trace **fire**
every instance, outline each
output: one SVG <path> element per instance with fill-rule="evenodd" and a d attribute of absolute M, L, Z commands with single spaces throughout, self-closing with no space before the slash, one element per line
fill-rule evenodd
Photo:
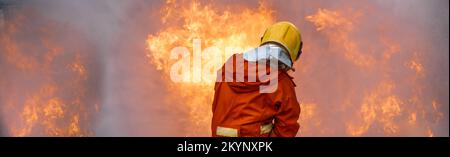
<path fill-rule="evenodd" d="M 356 124 L 352 122 L 348 124 L 347 132 L 353 136 L 360 136 L 364 133 L 366 133 L 371 126 L 375 123 L 379 123 L 382 127 L 384 133 L 388 134 L 393 134 L 398 133 L 399 125 L 393 120 L 402 113 L 402 111 L 404 104 L 397 96 L 390 94 L 394 88 L 394 84 L 390 83 L 383 83 L 365 97 L 364 97 L 362 105 L 357 119 L 362 121 Z"/>
<path fill-rule="evenodd" d="M 324 128 L 323 124 L 322 123 L 322 119 L 318 119 L 317 117 L 321 117 L 323 113 L 322 114 L 318 108 L 318 104 L 312 103 L 302 103 L 300 104 L 301 108 L 301 115 L 299 118 L 299 122 L 301 126 L 300 133 L 301 134 L 305 133 L 316 132 L 317 131 L 316 135 L 323 134 L 327 134 L 325 133 L 331 131 L 326 129 L 321 129 L 315 130 L 318 128 Z M 314 135 L 309 135 L 312 136 L 316 136 Z"/>
<path fill-rule="evenodd" d="M 251 6 L 255 1 L 224 3 L 220 1 L 180 0 L 167 0 L 158 11 L 159 18 L 154 21 L 153 6 L 159 6 L 159 2 L 100 2 L 85 4 L 93 7 L 86 8 L 80 3 L 59 2 L 51 5 L 59 9 L 48 9 L 46 5 L 25 2 L 15 3 L 14 8 L 0 9 L 0 134 L 8 136 L 93 136 L 96 119 L 100 122 L 98 133 L 102 134 L 104 130 L 116 130 L 112 134 L 120 133 L 124 136 L 144 135 L 155 136 L 163 130 L 172 129 L 163 135 L 210 136 L 211 107 L 214 91 L 214 82 L 209 79 L 194 80 L 198 71 L 215 71 L 231 54 L 243 52 L 249 48 L 257 47 L 264 30 L 274 22 L 288 20 L 300 28 L 305 45 L 301 59 L 294 64 L 296 70 L 293 74 L 298 99 L 302 109 L 299 121 L 301 128 L 297 136 L 448 136 L 448 78 L 442 70 L 448 71 L 448 59 L 444 59 L 448 54 L 448 45 L 443 44 L 449 36 L 439 35 L 446 20 L 439 20 L 444 16 L 432 10 L 434 5 L 421 5 L 429 2 L 408 1 L 394 7 L 384 7 L 392 2 L 384 1 L 347 3 L 343 2 L 311 2 L 261 1 L 256 5 Z M 189 81 L 178 83 L 171 80 L 171 69 L 178 60 L 171 56 L 171 50 L 177 47 L 184 47 L 189 50 L 191 58 L 198 52 L 193 44 L 200 40 L 200 53 L 210 46 L 218 47 L 220 59 L 210 58 L 195 62 L 191 60 Z M 102 108 L 98 100 L 105 100 L 108 110 L 97 117 Z M 409 11 L 402 6 L 419 6 L 424 8 L 417 11 Z M 173 121 L 181 126 L 172 127 L 172 123 L 160 127 L 156 124 Z M 82 11 L 72 14 L 61 8 L 68 8 Z M 147 26 L 159 30 L 149 33 Z M 116 119 L 126 119 L 117 123 L 108 123 Z M 120 93 L 110 90 L 125 87 Z M 128 76 L 108 79 L 118 74 Z M 150 98 L 146 96 L 155 92 L 161 92 Z M 160 100 L 152 99 L 160 95 L 166 95 Z M 84 16 L 99 13 L 93 18 Z M 154 85 L 153 82 L 163 82 L 163 85 Z M 142 41 L 144 48 L 134 41 Z M 109 53 L 108 50 L 117 50 L 117 53 Z M 113 14 L 103 14 L 109 10 Z M 113 6 L 98 8 L 94 6 Z M 194 68 L 199 64 L 201 69 Z"/>
<path fill-rule="evenodd" d="M 417 56 L 417 54 L 416 52 L 412 59 L 408 62 L 406 66 L 407 66 L 412 70 L 418 75 L 421 76 L 421 77 L 425 75 L 425 70 L 423 66 L 420 61 L 420 57 Z"/>
<path fill-rule="evenodd" d="M 57 40 L 55 31 L 60 30 L 59 26 L 49 20 L 42 20 L 42 17 L 38 17 L 43 23 L 48 22 L 37 27 L 30 29 L 28 25 L 31 21 L 33 17 L 27 17 L 33 12 L 17 11 L 18 15 L 4 23 L 0 32 L 0 65 L 1 75 L 0 82 L 2 87 L 0 93 L 1 114 L 3 122 L 3 127 L 7 128 L 6 133 L 11 136 L 91 136 L 93 133 L 90 127 L 91 120 L 95 112 L 93 108 L 99 106 L 93 104 L 89 106 L 86 93 L 87 91 L 86 84 L 89 78 L 89 74 L 84 59 L 85 56 L 78 52 L 70 53 L 77 48 L 66 48 L 68 46 Z M 23 36 L 29 34 L 34 34 L 28 38 Z"/>
<path fill-rule="evenodd" d="M 42 135 L 49 136 L 78 136 L 89 135 L 82 132 L 79 127 L 79 113 L 67 113 L 69 108 L 69 104 L 65 104 L 64 101 L 57 97 L 52 97 L 52 95 L 55 95 L 56 90 L 55 86 L 48 85 L 43 87 L 36 93 L 32 95 L 24 102 L 23 106 L 24 106 L 19 118 L 18 123 L 16 123 L 20 125 L 11 127 L 11 135 L 16 136 L 27 136 L 34 135 L 42 133 Z M 16 104 L 9 104 L 13 106 L 16 106 Z M 68 118 L 64 119 L 66 115 Z M 35 129 L 42 129 L 38 131 Z"/>
<path fill-rule="evenodd" d="M 301 128 L 298 136 L 396 136 L 407 135 L 428 136 L 433 135 L 434 130 L 442 121 L 440 109 L 435 110 L 428 99 L 422 98 L 424 86 L 422 82 L 426 77 L 427 68 L 421 59 L 423 49 L 414 49 L 415 53 L 411 53 L 409 48 L 388 34 L 389 26 L 380 26 L 375 29 L 377 34 L 368 39 L 359 27 L 364 26 L 367 14 L 362 10 L 333 10 L 320 8 L 316 12 L 304 17 L 305 21 L 313 26 L 314 30 L 305 30 L 309 36 L 304 36 L 306 43 L 304 52 L 307 57 L 300 62 L 299 70 L 295 74 L 300 81 L 297 85 L 297 95 L 301 103 L 302 111 L 299 121 Z M 184 106 L 170 105 L 166 107 L 187 114 L 188 120 L 180 120 L 186 124 L 185 136 L 208 135 L 211 115 L 210 106 L 214 91 L 212 81 L 175 83 L 170 80 L 170 68 L 176 60 L 170 59 L 170 52 L 173 48 L 181 46 L 189 48 L 192 57 L 193 40 L 201 39 L 202 48 L 213 46 L 219 47 L 224 59 L 232 54 L 225 51 L 225 47 L 238 47 L 243 48 L 233 53 L 241 52 L 248 47 L 256 47 L 260 36 L 266 27 L 277 20 L 274 15 L 276 11 L 271 9 L 263 2 L 255 10 L 242 7 L 230 8 L 221 8 L 212 4 L 207 4 L 196 1 L 166 1 L 165 5 L 161 10 L 162 29 L 154 34 L 150 34 L 147 39 L 147 55 L 151 64 L 158 69 L 169 90 L 166 100 L 170 104 L 180 104 Z M 341 94 L 339 98 L 332 98 L 321 96 L 322 92 L 313 92 L 327 90 L 323 83 L 316 80 L 326 80 L 316 73 L 318 67 L 323 67 L 324 58 L 343 64 L 345 73 L 350 73 L 357 78 L 347 78 L 341 73 L 334 76 L 338 81 L 331 82 L 338 87 Z M 406 73 L 399 79 L 392 72 L 392 68 L 401 69 Z M 304 91 L 306 84 L 315 87 L 309 91 Z M 319 43 L 313 38 L 322 38 L 327 42 Z M 220 66 L 224 60 L 213 63 Z M 356 79 L 357 82 L 349 82 L 348 79 Z M 207 63 L 202 62 L 202 66 Z"/>
<path fill-rule="evenodd" d="M 220 67 L 226 59 L 234 53 L 240 53 L 249 48 L 258 46 L 260 36 L 263 32 L 274 20 L 273 11 L 267 8 L 264 3 L 260 3 L 259 7 L 254 9 L 228 8 L 220 8 L 211 4 L 206 4 L 196 1 L 167 1 L 165 6 L 161 11 L 164 16 L 161 19 L 164 28 L 155 34 L 149 35 L 147 40 L 148 56 L 151 62 L 157 69 L 161 71 L 162 78 L 166 80 L 166 84 L 171 93 L 167 96 L 168 101 L 186 105 L 182 107 L 178 106 L 170 106 L 170 108 L 183 108 L 187 111 L 189 119 L 185 122 L 188 123 L 186 136 L 208 135 L 211 114 L 210 105 L 212 101 L 214 81 L 203 81 L 199 83 L 174 83 L 169 79 L 170 72 L 170 68 L 176 60 L 170 60 L 170 50 L 176 47 L 183 46 L 189 48 L 192 56 L 192 43 L 194 39 L 200 39 L 202 48 L 213 46 L 217 47 L 221 50 L 222 60 L 213 63 L 215 67 Z M 235 47 L 231 53 L 226 50 L 227 47 Z M 207 66 L 204 60 L 201 66 Z M 215 71 L 216 69 L 210 69 Z"/>
<path fill-rule="evenodd" d="M 362 39 L 357 37 L 359 29 L 364 23 L 365 14 L 361 11 L 349 11 L 337 10 L 319 9 L 316 13 L 305 18 L 308 21 L 315 26 L 317 32 L 330 43 L 330 49 L 325 49 L 341 55 L 331 55 L 338 57 L 342 56 L 345 61 L 350 63 L 348 69 L 364 69 L 362 70 L 353 70 L 351 74 L 367 79 L 357 86 L 359 82 L 352 82 L 351 85 L 343 86 L 342 92 L 354 93 L 353 96 L 346 97 L 340 102 L 326 109 L 342 117 L 345 128 L 343 135 L 358 136 L 403 136 L 407 135 L 426 136 L 433 136 L 433 128 L 441 123 L 443 113 L 439 109 L 435 109 L 436 100 L 430 101 L 424 98 L 422 93 L 424 86 L 421 82 L 426 76 L 426 67 L 423 63 L 422 59 L 424 54 L 417 51 L 425 48 L 416 48 L 413 52 L 409 52 L 408 45 L 400 45 L 399 42 L 384 33 L 387 23 L 382 26 L 378 35 L 378 41 L 370 41 L 370 46 L 365 46 L 368 42 L 365 35 Z M 321 132 L 325 135 L 330 134 L 340 134 L 339 127 L 329 128 L 333 126 L 322 125 L 318 130 L 304 129 L 306 135 L 315 135 Z M 394 73 L 389 72 L 393 69 L 402 69 L 407 73 L 403 76 L 406 81 L 396 78 Z M 325 121 L 329 117 L 322 115 L 309 115 L 308 120 L 321 122 Z M 314 127 L 313 123 L 306 121 L 300 122 L 307 125 L 302 128 Z M 322 110 L 319 104 L 312 108 L 316 113 Z M 325 51 L 314 46 L 319 45 L 312 44 L 312 50 Z M 311 107 L 304 107 L 302 111 L 311 109 Z M 399 56 L 409 56 L 401 58 L 399 65 Z M 361 99 L 354 95 L 361 95 Z M 305 97 L 311 96 L 306 93 Z M 309 55 L 314 55 L 312 51 Z M 310 132 L 315 130 L 315 134 Z M 401 92 L 405 90 L 409 92 Z"/>
<path fill-rule="evenodd" d="M 307 16 L 306 19 L 311 22 L 316 26 L 316 31 L 322 32 L 329 38 L 333 45 L 337 45 L 336 49 L 341 49 L 345 52 L 344 55 L 346 59 L 352 62 L 356 65 L 362 67 L 370 67 L 374 65 L 375 59 L 371 56 L 362 53 L 357 42 L 353 41 L 350 34 L 355 28 L 355 22 L 359 17 L 359 13 L 354 13 L 352 17 L 344 17 L 338 12 L 325 9 L 319 9 L 317 13 L 313 15 Z"/>

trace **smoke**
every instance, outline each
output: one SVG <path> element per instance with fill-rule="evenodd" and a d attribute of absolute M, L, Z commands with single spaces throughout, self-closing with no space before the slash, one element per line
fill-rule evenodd
<path fill-rule="evenodd" d="M 402 0 L 392 1 L 325 1 L 292 1 L 278 4 L 274 4 L 280 19 L 292 21 L 301 28 L 306 47 L 304 54 L 296 68 L 300 69 L 296 74 L 297 94 L 302 103 L 303 111 L 303 136 L 345 136 L 352 135 L 375 136 L 424 136 L 426 132 L 434 132 L 434 136 L 448 136 L 448 74 L 448 1 L 406 1 Z M 330 15 L 334 15 L 333 20 L 346 20 L 350 24 L 333 21 L 319 31 L 315 24 L 321 25 L 323 21 L 314 20 L 319 16 L 313 16 L 309 20 L 305 17 L 321 13 L 326 14 L 328 10 Z M 394 89 L 380 89 L 385 83 L 392 84 Z M 419 126 L 404 126 L 408 119 L 414 119 L 412 123 Z"/>
<path fill-rule="evenodd" d="M 0 51 L 0 71 L 2 75 L 0 81 L 1 87 L 0 96 L 3 125 L 8 135 L 21 136 L 81 136 L 92 135 L 91 121 L 98 104 L 98 94 L 99 64 L 95 64 L 99 58 L 94 52 L 98 50 L 88 39 L 79 28 L 64 24 L 64 22 L 47 15 L 36 6 L 21 1 L 16 3 L 8 2 L 10 5 L 4 10 L 6 15 L 0 34 L 1 41 Z"/>
<path fill-rule="evenodd" d="M 305 44 L 304 54 L 296 65 L 297 72 L 294 74 L 298 99 L 302 104 L 302 129 L 298 136 L 351 136 L 348 127 L 368 129 L 361 136 L 425 136 L 425 132 L 432 130 L 434 136 L 448 136 L 449 77 L 448 16 L 448 0 L 380 0 L 376 1 L 326 0 L 309 1 L 299 0 L 289 1 L 267 1 L 269 7 L 275 11 L 277 20 L 290 20 L 301 29 Z M 0 27 L 12 22 L 21 15 L 25 15 L 25 25 L 16 39 L 22 46 L 36 45 L 26 49 L 23 54 L 33 59 L 38 63 L 45 62 L 43 46 L 36 43 L 42 38 L 36 28 L 50 28 L 51 40 L 64 50 L 64 54 L 54 61 L 49 68 L 52 72 L 50 81 L 41 74 L 31 74 L 19 70 L 4 56 L 7 45 L 0 45 L 0 124 L 0 135 L 10 134 L 10 126 L 8 122 L 13 116 L 5 115 L 12 91 L 15 95 L 12 100 L 23 105 L 27 94 L 31 95 L 47 82 L 55 82 L 65 90 L 56 96 L 66 100 L 78 97 L 74 93 L 70 93 L 71 87 L 64 87 L 76 76 L 64 71 L 65 61 L 70 62 L 80 53 L 88 74 L 87 79 L 78 84 L 87 92 L 80 98 L 91 114 L 81 126 L 97 136 L 181 136 L 186 135 L 185 120 L 188 115 L 184 110 L 168 108 L 168 106 L 183 106 L 167 100 L 169 93 L 161 72 L 148 62 L 145 42 L 149 34 L 154 34 L 161 30 L 161 8 L 166 4 L 162 1 L 79 0 L 75 1 L 66 0 L 16 1 L 2 0 L 0 4 Z M 340 26 L 326 28 L 318 32 L 316 24 L 305 17 L 317 14 L 320 8 L 337 13 L 343 18 L 352 21 L 352 30 L 346 30 Z M 221 8 L 234 7 L 257 9 L 259 1 L 243 1 L 201 1 Z M 333 39 L 336 33 L 346 35 L 347 42 L 359 45 L 351 55 L 372 57 L 373 62 L 347 57 L 349 49 Z M 382 110 L 378 111 L 376 106 L 385 101 L 398 100 L 399 107 L 404 112 L 385 118 Z M 358 121 L 364 102 L 370 102 L 370 96 L 377 100 L 367 106 L 374 108 L 375 120 L 365 122 Z M 417 116 L 414 126 L 403 126 L 414 112 Z M 38 129 L 34 129 L 30 135 L 35 136 L 45 135 Z M 383 84 L 394 84 L 393 89 L 385 90 Z M 425 69 L 423 73 L 415 71 L 411 66 Z M 385 133 L 386 128 L 397 132 Z M 387 52 L 392 52 L 390 58 L 386 59 Z M 98 104 L 99 112 L 95 111 L 95 104 Z M 39 77 L 31 79 L 25 78 L 31 76 Z M 207 136 L 208 129 L 203 136 Z"/>

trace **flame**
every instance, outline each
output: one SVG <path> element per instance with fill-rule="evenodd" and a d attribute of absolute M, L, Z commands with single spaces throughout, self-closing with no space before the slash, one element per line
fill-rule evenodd
<path fill-rule="evenodd" d="M 362 93 L 362 101 L 354 96 L 344 98 L 344 104 L 337 104 L 338 107 L 331 110 L 340 114 L 345 113 L 348 115 L 343 116 L 345 131 L 344 135 L 357 136 L 401 136 L 410 135 L 433 136 L 434 128 L 441 123 L 443 114 L 439 109 L 435 109 L 438 104 L 434 99 L 431 104 L 423 97 L 424 86 L 421 81 L 426 77 L 426 68 L 422 60 L 423 56 L 418 47 L 413 54 L 407 51 L 408 46 L 401 45 L 394 39 L 384 34 L 386 23 L 382 26 L 378 35 L 379 41 L 370 41 L 370 45 L 364 49 L 360 48 L 367 44 L 368 40 L 355 38 L 360 26 L 364 24 L 365 14 L 360 11 L 349 11 L 337 10 L 319 9 L 316 13 L 306 17 L 306 20 L 312 23 L 320 34 L 330 42 L 331 51 L 341 55 L 351 66 L 365 70 L 352 72 L 371 81 L 366 81 L 366 87 L 359 87 L 356 89 L 346 87 L 346 92 L 359 91 Z M 325 131 L 324 135 L 331 134 L 338 128 L 330 128 L 324 125 L 317 130 L 303 130 L 307 134 L 314 134 Z M 408 73 L 403 76 L 406 81 L 404 83 L 393 75 L 390 71 L 395 68 L 402 68 Z M 313 121 L 322 121 L 328 117 L 321 115 L 313 115 L 307 118 Z M 399 56 L 411 56 L 402 58 L 403 67 L 396 67 L 401 64 L 397 64 Z M 319 112 L 323 109 L 319 107 L 314 107 L 315 112 Z M 318 50 L 322 50 L 315 47 L 313 43 L 311 49 Z M 305 128 L 313 125 L 305 121 L 308 126 L 302 126 Z M 406 89 L 409 92 L 401 92 Z M 371 48 L 375 46 L 380 46 L 376 48 Z M 312 133 L 309 131 L 314 131 L 317 133 Z M 335 134 L 339 134 L 338 130 Z"/>
<path fill-rule="evenodd" d="M 415 54 L 411 60 L 407 63 L 407 66 L 412 70 L 419 76 L 423 77 L 425 72 L 425 70 L 421 62 L 420 61 L 420 56 L 419 58 L 416 52 Z"/>
<path fill-rule="evenodd" d="M 86 83 L 89 78 L 89 73 L 85 64 L 84 57 L 81 53 L 77 52 L 70 54 L 71 50 L 65 49 L 65 45 L 55 39 L 55 32 L 59 27 L 50 21 L 46 24 L 29 29 L 28 24 L 31 20 L 28 16 L 31 12 L 22 12 L 9 21 L 6 21 L 0 33 L 0 63 L 2 63 L 2 78 L 0 78 L 0 82 L 4 82 L 0 92 L 0 104 L 6 104 L 1 106 L 1 113 L 7 133 L 12 136 L 91 136 L 93 133 L 90 127 L 90 121 L 95 111 L 91 111 L 90 107 L 86 102 Z M 23 36 L 28 33 L 36 35 L 24 40 Z"/>
<path fill-rule="evenodd" d="M 360 31 L 359 27 L 364 24 L 366 13 L 362 10 L 341 10 L 319 9 L 314 14 L 305 16 L 305 20 L 315 27 L 315 32 L 309 32 L 310 35 L 318 35 L 328 41 L 329 50 L 324 44 L 313 43 L 312 37 L 304 36 L 305 40 L 311 40 L 305 47 L 305 54 L 313 59 L 318 51 L 324 53 L 333 53 L 338 61 L 340 56 L 356 74 L 354 75 L 373 80 L 364 87 L 349 88 L 344 85 L 339 85 L 350 90 L 342 92 L 349 94 L 336 104 L 331 104 L 333 108 L 325 108 L 323 103 L 329 101 L 313 99 L 320 97 L 305 91 L 299 95 L 302 111 L 299 121 L 301 129 L 298 135 L 308 136 L 333 135 L 358 136 L 389 136 L 412 135 L 430 136 L 436 126 L 443 121 L 439 116 L 444 114 L 426 105 L 430 102 L 422 97 L 423 86 L 421 82 L 426 76 L 426 67 L 420 57 L 421 53 L 420 49 L 416 49 L 416 54 L 411 56 L 400 42 L 387 35 L 388 27 L 382 26 L 377 28 L 379 32 L 375 41 L 356 37 Z M 243 7 L 221 9 L 211 4 L 206 4 L 195 1 L 190 2 L 182 1 L 166 1 L 166 5 L 161 9 L 162 15 L 161 20 L 163 25 L 161 30 L 147 37 L 147 55 L 151 64 L 159 70 L 169 90 L 167 98 L 168 104 L 183 104 L 182 109 L 178 106 L 167 106 L 172 109 L 187 113 L 188 119 L 184 121 L 186 136 L 205 135 L 209 134 L 210 106 L 213 92 L 213 82 L 201 82 L 174 83 L 169 79 L 170 67 L 176 62 L 170 59 L 170 52 L 173 47 L 183 46 L 189 49 L 192 57 L 192 43 L 194 39 L 202 39 L 202 47 L 217 46 L 222 50 L 223 59 L 230 55 L 224 51 L 225 47 L 239 47 L 244 48 L 257 46 L 259 37 L 267 26 L 276 20 L 274 16 L 276 12 L 268 7 L 265 3 L 261 2 L 259 8 L 254 10 Z M 312 67 L 311 62 L 305 61 L 300 68 L 298 79 L 302 80 L 312 75 L 317 76 L 313 71 L 317 67 Z M 389 69 L 394 66 L 400 66 L 408 72 L 406 80 L 399 81 Z M 398 56 L 410 56 L 409 60 L 402 57 L 401 64 L 396 64 Z M 401 91 L 410 87 L 414 89 L 405 96 Z M 316 79 L 311 82 L 301 82 L 307 84 L 317 84 Z M 296 90 L 302 90 L 303 86 L 300 83 Z M 314 86 L 317 90 L 323 90 L 322 86 Z M 224 60 L 213 63 L 220 66 Z M 438 118 L 429 119 L 430 115 Z M 340 118 L 330 118 L 335 115 Z M 342 120 L 337 122 L 333 120 Z"/>
<path fill-rule="evenodd" d="M 257 46 L 264 29 L 278 20 L 275 15 L 279 15 L 299 26 L 305 43 L 302 58 L 295 65 L 297 70 L 294 74 L 298 99 L 301 104 L 302 110 L 299 121 L 301 128 L 297 136 L 448 136 L 448 97 L 443 96 L 443 89 L 448 89 L 448 80 L 443 80 L 442 87 L 436 87 L 443 77 L 438 70 L 446 69 L 432 62 L 442 63 L 449 60 L 436 60 L 442 47 L 440 39 L 433 38 L 437 31 L 423 31 L 431 27 L 422 20 L 417 23 L 408 20 L 418 14 L 394 16 L 383 11 L 393 11 L 379 6 L 378 2 L 357 2 L 357 7 L 350 4 L 311 2 L 299 2 L 303 7 L 291 7 L 299 4 L 284 2 L 272 6 L 261 0 L 256 8 L 249 6 L 247 2 L 228 3 L 224 5 L 217 1 L 209 1 L 167 0 L 159 11 L 161 25 L 160 30 L 151 33 L 144 39 L 139 38 L 142 34 L 141 29 L 118 31 L 130 32 L 128 39 L 145 40 L 146 48 L 145 53 L 139 53 L 145 50 L 127 42 L 117 41 L 124 44 L 104 44 L 113 45 L 112 49 L 123 49 L 144 55 L 152 68 L 158 69 L 157 75 L 149 74 L 163 80 L 165 88 L 158 92 L 167 92 L 163 100 L 145 100 L 151 105 L 167 108 L 172 112 L 181 115 L 174 117 L 184 130 L 175 130 L 187 136 L 209 136 L 214 81 L 202 78 L 200 82 L 195 81 L 176 83 L 170 79 L 170 71 L 176 60 L 171 59 L 170 51 L 176 47 L 186 47 L 190 52 L 191 59 L 194 55 L 193 42 L 200 38 L 202 51 L 211 46 L 219 47 L 221 60 L 201 61 L 201 67 L 214 67 L 207 71 L 214 71 L 231 55 Z M 17 5 L 26 8 L 21 10 L 9 9 L 0 11 L 0 114 L 2 134 L 14 136 L 93 136 L 92 124 L 101 106 L 96 100 L 96 88 L 91 86 L 92 80 L 99 79 L 93 71 L 89 53 L 94 53 L 85 42 L 96 45 L 95 39 L 87 40 L 80 38 L 79 31 L 84 29 L 85 21 L 70 21 L 68 25 L 62 25 L 46 14 L 48 18 L 25 6 Z M 145 14 L 137 13 L 142 16 L 125 17 L 136 14 L 132 11 L 123 11 L 113 15 L 112 19 L 119 18 L 120 26 L 114 28 L 133 28 L 151 23 L 152 26 L 159 26 Z M 200 70 L 191 65 L 191 72 Z M 140 6 L 147 3 L 129 2 Z M 63 14 L 54 19 L 68 18 Z M 139 86 L 143 91 L 147 91 L 147 87 Z M 187 78 L 193 78 L 195 73 L 191 73 Z M 100 99 L 108 99 L 108 93 Z M 129 19 L 134 22 L 120 22 Z M 138 86 L 144 82 L 135 81 Z M 137 105 L 141 110 L 147 107 Z M 129 92 L 133 95 L 140 94 Z"/>
<path fill-rule="evenodd" d="M 317 13 L 313 15 L 307 16 L 306 19 L 311 22 L 316 26 L 316 31 L 322 32 L 328 37 L 334 46 L 335 44 L 337 49 L 341 49 L 345 52 L 344 55 L 346 59 L 352 62 L 356 65 L 362 67 L 370 67 L 374 65 L 375 60 L 372 56 L 362 53 L 359 47 L 357 42 L 353 41 L 351 37 L 351 32 L 355 29 L 355 25 L 354 21 L 357 21 L 359 17 L 359 13 L 353 13 L 351 17 L 344 17 L 338 12 L 325 9 L 319 9 Z"/>
<path fill-rule="evenodd" d="M 223 58 L 213 63 L 216 67 L 220 67 L 226 59 L 234 53 L 239 53 L 248 48 L 255 47 L 258 45 L 260 36 L 263 32 L 273 21 L 272 10 L 268 9 L 264 3 L 260 3 L 259 7 L 254 9 L 243 8 L 220 8 L 211 4 L 204 4 L 197 1 L 166 1 L 165 7 L 161 10 L 163 15 L 161 19 L 163 25 L 163 29 L 156 33 L 148 36 L 147 43 L 148 50 L 147 54 L 151 63 L 160 71 L 166 81 L 166 85 L 170 91 L 170 95 L 166 98 L 171 102 L 176 102 L 184 105 L 189 118 L 186 122 L 191 126 L 185 126 L 189 130 L 185 135 L 190 136 L 204 135 L 208 134 L 211 115 L 210 106 L 212 102 L 213 90 L 214 83 L 210 81 L 203 81 L 199 83 L 187 82 L 189 83 L 173 83 L 169 78 L 170 72 L 170 68 L 176 60 L 170 60 L 170 52 L 173 47 L 183 46 L 189 48 L 192 56 L 192 43 L 194 39 L 200 39 L 202 48 L 213 46 L 218 47 Z M 231 53 L 226 53 L 226 47 L 232 47 L 237 48 Z M 202 62 L 202 66 L 206 66 L 207 62 Z M 172 108 L 181 108 L 178 106 L 169 106 Z"/>
<path fill-rule="evenodd" d="M 370 127 L 376 123 L 381 124 L 383 128 L 383 132 L 388 135 L 398 133 L 399 126 L 393 119 L 398 116 L 402 113 L 403 105 L 404 103 L 396 96 L 390 94 L 394 88 L 394 84 L 390 83 L 383 83 L 374 91 L 370 93 L 363 99 L 363 103 L 360 110 L 359 114 L 361 122 L 357 124 L 351 123 L 348 124 L 347 132 L 353 136 L 360 136 L 364 133 L 368 131 Z"/>
<path fill-rule="evenodd" d="M 301 108 L 301 115 L 299 118 L 298 122 L 300 125 L 300 134 L 304 133 L 315 132 L 317 128 L 321 128 L 323 129 L 318 129 L 317 135 L 324 134 L 326 134 L 326 132 L 330 132 L 330 130 L 324 129 L 321 119 L 317 118 L 323 116 L 319 109 L 318 104 L 314 103 L 302 103 L 300 104 Z M 315 135 L 311 135 L 311 136 L 315 136 Z"/>

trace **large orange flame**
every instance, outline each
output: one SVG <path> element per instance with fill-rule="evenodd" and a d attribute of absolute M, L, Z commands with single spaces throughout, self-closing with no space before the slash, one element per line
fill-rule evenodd
<path fill-rule="evenodd" d="M 148 56 L 152 64 L 156 66 L 162 73 L 162 78 L 166 80 L 166 84 L 170 91 L 170 95 L 166 98 L 168 101 L 186 105 L 187 106 L 169 106 L 172 108 L 182 108 L 188 111 L 188 118 L 186 121 L 186 136 L 208 135 L 211 114 L 210 105 L 212 101 L 213 89 L 213 82 L 204 81 L 199 83 L 174 83 L 169 79 L 170 71 L 170 67 L 177 60 L 170 60 L 170 50 L 176 47 L 181 46 L 189 48 L 192 56 L 192 43 L 194 39 L 200 39 L 202 48 L 213 46 L 218 47 L 221 51 L 223 59 L 213 63 L 216 65 L 221 66 L 226 58 L 234 53 L 239 53 L 245 49 L 257 46 L 259 42 L 259 37 L 263 32 L 265 28 L 273 22 L 272 10 L 268 9 L 263 2 L 257 9 L 225 8 L 218 8 L 215 6 L 201 3 L 197 1 L 167 1 L 165 6 L 162 10 L 163 17 L 161 18 L 164 28 L 154 35 L 149 35 L 147 42 L 148 50 Z M 237 50 L 227 54 L 226 47 L 232 47 L 237 48 Z M 203 60 L 202 65 L 208 64 Z"/>

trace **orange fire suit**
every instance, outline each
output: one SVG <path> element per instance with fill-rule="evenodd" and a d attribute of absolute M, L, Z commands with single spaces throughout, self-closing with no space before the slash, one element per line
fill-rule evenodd
<path fill-rule="evenodd" d="M 232 55 L 217 74 L 218 78 L 223 81 L 216 81 L 214 98 L 212 108 L 213 115 L 211 128 L 213 137 L 221 136 L 230 137 L 291 137 L 297 134 L 299 127 L 298 120 L 300 113 L 300 106 L 297 100 L 295 92 L 293 78 L 283 71 L 278 70 L 278 82 L 277 89 L 272 93 L 260 93 L 259 87 L 268 83 L 267 81 L 260 81 L 257 76 L 255 81 L 248 81 L 249 76 L 248 71 L 255 70 L 258 76 L 257 63 L 250 65 L 248 61 L 244 60 L 244 64 L 236 64 L 236 58 L 242 57 L 242 54 Z M 225 80 L 226 73 L 232 73 L 233 79 L 239 73 L 238 68 L 243 68 L 245 81 L 238 82 L 234 79 L 226 83 Z M 234 68 L 225 68 L 225 64 L 232 64 Z M 266 65 L 268 69 L 271 66 Z"/>

